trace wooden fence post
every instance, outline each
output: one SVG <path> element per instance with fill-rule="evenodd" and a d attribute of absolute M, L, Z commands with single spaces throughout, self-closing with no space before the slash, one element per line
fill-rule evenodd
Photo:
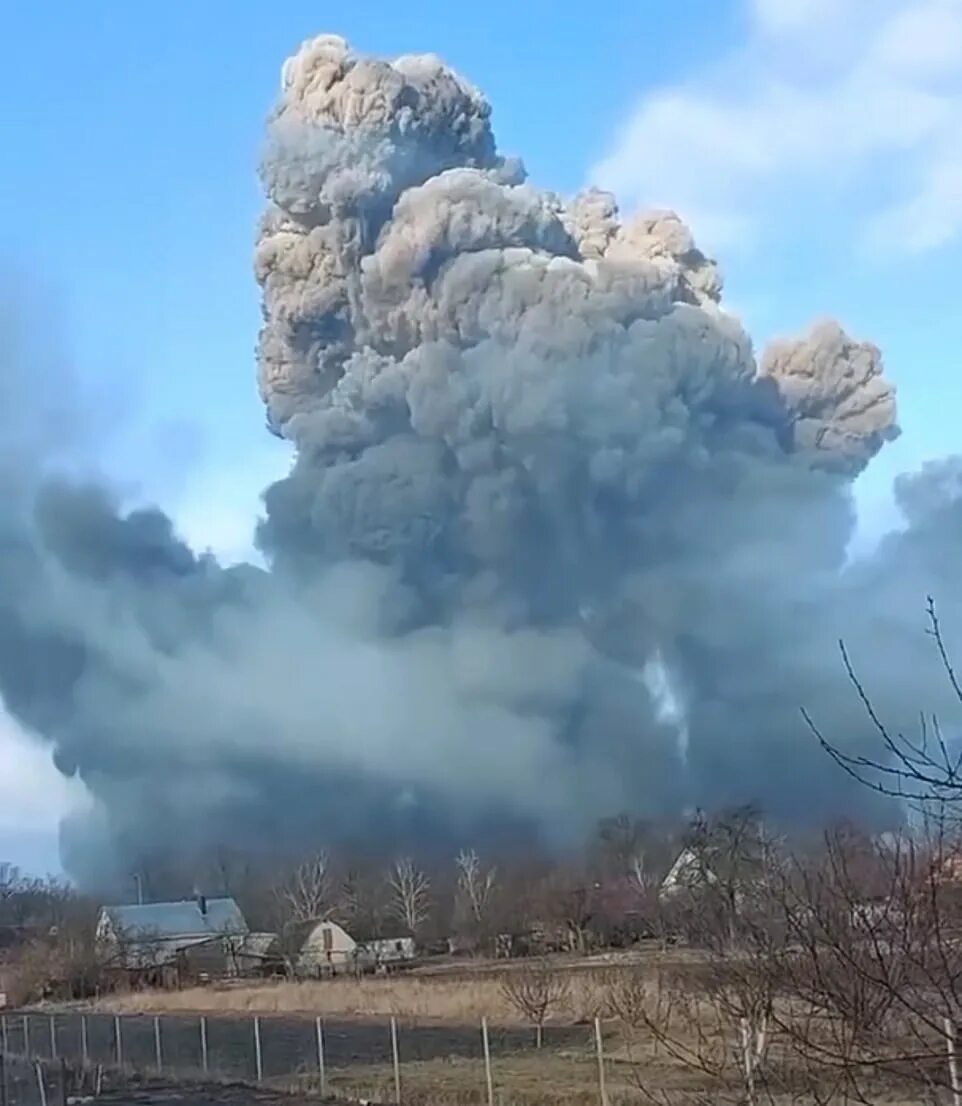
<path fill-rule="evenodd" d="M 51 1015 L 49 1019 L 50 1044 L 51 1054 L 51 1059 L 55 1061 L 58 1060 L 56 1034 L 56 1019 L 55 1015 Z"/>
<path fill-rule="evenodd" d="M 30 1048 L 29 1015 L 23 1015 L 22 1022 L 23 1026 L 24 1048 L 24 1056 L 29 1059 L 31 1050 Z"/>
<path fill-rule="evenodd" d="M 260 1021 L 259 1017 L 255 1015 L 253 1024 L 255 1051 L 256 1077 L 258 1083 L 262 1081 L 263 1073 L 260 1027 Z"/>
<path fill-rule="evenodd" d="M 81 1015 L 81 1046 L 82 1064 L 85 1069 L 89 1066 L 89 1049 L 88 1026 L 86 1015 Z"/>
<path fill-rule="evenodd" d="M 207 1025 L 206 1017 L 201 1015 L 200 1022 L 200 1036 L 201 1048 L 202 1070 L 205 1075 L 207 1074 L 209 1069 L 208 1054 Z"/>
<path fill-rule="evenodd" d="M 401 1089 L 400 1066 L 398 1040 L 396 1017 L 391 1016 L 391 1032 L 394 1075 L 396 1102 L 396 1106 L 400 1106 L 401 1100 Z"/>
<path fill-rule="evenodd" d="M 35 1064 L 35 1070 L 40 1102 L 40 1106 L 47 1106 L 47 1100 L 46 1089 L 42 1066 L 39 1060 Z"/>
<path fill-rule="evenodd" d="M 121 1019 L 119 1015 L 115 1015 L 114 1023 L 115 1037 L 115 1058 L 117 1067 L 122 1069 L 124 1060 Z"/>
<path fill-rule="evenodd" d="M 494 1094 L 492 1073 L 487 1020 L 484 1016 L 481 1022 L 486 1081 L 487 1097 L 488 1106 L 494 1106 Z"/>
<path fill-rule="evenodd" d="M 156 1067 L 158 1072 L 162 1072 L 163 1068 L 162 1038 L 161 1033 L 161 1025 L 159 1016 L 154 1016 L 154 1033 L 155 1055 Z"/>
<path fill-rule="evenodd" d="M 323 1033 L 322 1019 L 318 1016 L 315 1023 L 320 1092 L 323 1097 L 326 1093 L 326 1076 Z"/>
<path fill-rule="evenodd" d="M 600 1017 L 595 1017 L 595 1032 L 598 1067 L 599 1090 L 601 1106 L 608 1106 L 608 1100 L 606 1086 L 604 1055 L 601 1022 Z"/>

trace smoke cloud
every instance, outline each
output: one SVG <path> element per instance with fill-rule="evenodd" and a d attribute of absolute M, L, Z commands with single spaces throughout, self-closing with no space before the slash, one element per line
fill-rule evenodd
<path fill-rule="evenodd" d="M 258 541 L 270 568 L 224 567 L 189 550 L 159 510 L 124 511 L 106 490 L 49 473 L 50 431 L 10 454 L 3 481 L 13 487 L 0 550 L 0 694 L 21 723 L 51 744 L 59 768 L 82 778 L 96 800 L 95 813 L 65 828 L 65 858 L 73 873 L 92 881 L 166 850 L 223 843 L 281 848 L 311 840 L 451 843 L 534 828 L 552 841 L 572 840 L 598 817 L 625 809 L 656 815 L 753 799 L 787 820 L 827 818 L 868 802 L 820 753 L 798 715 L 805 704 L 832 736 L 854 750 L 874 737 L 840 670 L 834 643 L 843 632 L 883 708 L 909 726 L 919 708 L 946 705 L 922 635 L 925 594 L 937 595 L 951 624 L 960 599 L 952 557 L 962 536 L 962 461 L 947 461 L 899 482 L 907 530 L 888 538 L 869 562 L 845 564 L 854 520 L 851 481 L 897 431 L 895 397 L 876 349 L 829 321 L 756 357 L 750 338 L 722 305 L 721 273 L 672 211 L 621 219 L 614 198 L 594 190 L 569 201 L 529 185 L 521 162 L 498 154 L 485 98 L 434 56 L 370 60 L 330 35 L 306 43 L 284 66 L 261 172 L 268 204 L 258 231 L 254 268 L 264 296 L 258 380 L 271 430 L 293 443 L 292 472 L 266 491 Z M 0 431 L 19 427 L 38 385 L 14 346 L 4 346 Z"/>

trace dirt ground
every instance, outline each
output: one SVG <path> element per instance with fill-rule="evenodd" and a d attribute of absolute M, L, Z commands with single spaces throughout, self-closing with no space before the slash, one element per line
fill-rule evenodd
<path fill-rule="evenodd" d="M 88 1100 L 98 1106 L 298 1106 L 309 1103 L 314 1106 L 320 1101 L 319 1095 L 305 1088 L 302 1093 L 254 1087 L 238 1084 L 169 1083 L 151 1081 L 138 1084 L 106 1085 L 101 1096 Z M 34 1070 L 19 1069 L 7 1074 L 6 1101 L 9 1106 L 43 1106 Z M 60 1106 L 65 1100 L 57 1078 L 52 1074 L 45 1088 L 48 1105 Z M 86 1096 L 71 1093 L 66 1102 L 86 1103 Z M 337 1099 L 329 1097 L 324 1100 L 330 1106 L 336 1105 Z"/>

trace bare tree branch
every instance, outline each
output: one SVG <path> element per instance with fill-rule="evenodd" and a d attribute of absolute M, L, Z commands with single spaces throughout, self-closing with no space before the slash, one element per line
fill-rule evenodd
<path fill-rule="evenodd" d="M 430 916 L 431 901 L 430 896 L 430 882 L 427 876 L 417 868 L 410 857 L 398 859 L 388 877 L 388 882 L 392 895 L 388 908 L 390 914 L 401 922 L 413 937 Z"/>

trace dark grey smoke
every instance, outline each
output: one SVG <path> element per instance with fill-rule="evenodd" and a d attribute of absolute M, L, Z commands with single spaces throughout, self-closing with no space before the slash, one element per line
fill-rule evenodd
<path fill-rule="evenodd" d="M 568 202 L 525 184 L 522 164 L 499 156 L 482 96 L 435 58 L 360 59 L 337 37 L 308 42 L 284 67 L 281 101 L 271 119 L 262 176 L 269 201 L 256 244 L 256 271 L 265 301 L 258 376 L 270 423 L 297 451 L 291 475 L 267 490 L 259 540 L 271 569 L 224 568 L 186 548 L 160 511 L 123 512 L 103 489 L 46 475 L 47 434 L 13 456 L 4 475 L 19 491 L 4 518 L 0 568 L 0 693 L 19 721 L 52 744 L 60 768 L 79 773 L 98 802 L 93 817 L 70 827 L 64 847 L 73 870 L 91 878 L 150 854 L 226 842 L 276 847 L 308 840 L 452 841 L 531 826 L 563 841 L 600 816 L 625 809 L 657 814 L 751 799 L 790 819 L 852 814 L 856 794 L 806 733 L 797 709 L 804 704 L 847 749 L 874 740 L 840 671 L 834 643 L 841 632 L 897 722 L 943 703 L 922 632 L 925 594 L 933 592 L 962 629 L 955 559 L 962 523 L 958 461 L 900 484 L 909 529 L 888 539 L 872 562 L 845 568 L 853 521 L 851 480 L 896 432 L 894 392 L 881 373 L 880 352 L 827 322 L 755 359 L 749 337 L 721 305 L 722 278 L 674 213 L 649 212 L 622 224 L 612 197 L 593 191 Z M 13 346 L 3 356 L 2 428 L 15 426 L 37 387 Z"/>

